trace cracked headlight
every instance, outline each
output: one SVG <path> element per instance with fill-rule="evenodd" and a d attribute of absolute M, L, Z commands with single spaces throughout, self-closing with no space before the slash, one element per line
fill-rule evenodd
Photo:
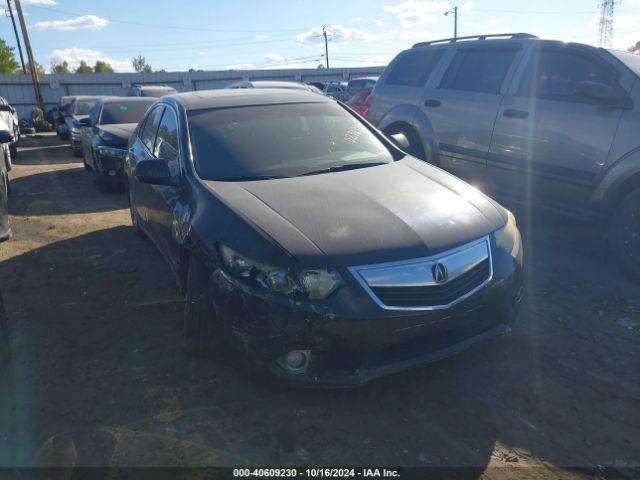
<path fill-rule="evenodd" d="M 114 157 L 118 158 L 122 158 L 126 155 L 127 151 L 123 149 L 103 146 L 97 147 L 97 152 L 102 156 Z"/>
<path fill-rule="evenodd" d="M 519 253 L 521 246 L 521 238 L 516 224 L 516 220 L 514 216 L 511 212 L 507 211 L 508 216 L 506 225 L 494 233 L 494 239 L 498 247 L 503 249 L 510 253 L 512 257 L 516 257 Z"/>
<path fill-rule="evenodd" d="M 233 274 L 244 279 L 251 280 L 260 286 L 274 292 L 289 295 L 299 293 L 312 300 L 317 300 L 326 298 L 344 282 L 336 271 L 323 269 L 304 270 L 299 275 L 286 268 L 271 265 L 255 261 L 221 244 L 219 250 L 224 267 Z"/>

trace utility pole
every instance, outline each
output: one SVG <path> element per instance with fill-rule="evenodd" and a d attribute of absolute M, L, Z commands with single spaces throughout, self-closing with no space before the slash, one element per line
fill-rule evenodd
<path fill-rule="evenodd" d="M 613 33 L 613 26 L 615 10 L 615 5 L 618 3 L 617 0 L 603 0 L 601 4 L 599 5 L 600 9 L 599 30 L 598 35 L 598 46 L 606 48 L 611 48 Z"/>
<path fill-rule="evenodd" d="M 13 27 L 19 52 L 20 59 L 23 72 L 26 76 L 26 69 L 24 61 L 22 49 L 20 40 L 15 21 L 11 5 L 11 1 L 7 0 L 8 11 Z"/>
<path fill-rule="evenodd" d="M 39 82 L 38 75 L 32 50 L 24 17 L 21 6 L 20 0 L 14 0 L 16 5 L 18 16 L 21 26 L 24 41 L 31 73 L 36 101 L 40 109 L 44 112 L 44 104 Z"/>
<path fill-rule="evenodd" d="M 444 13 L 445 16 L 450 15 L 448 14 L 453 13 L 454 17 L 454 39 L 457 39 L 457 35 L 458 15 L 458 6 L 454 6 L 453 9 Z"/>
<path fill-rule="evenodd" d="M 328 44 L 328 40 L 327 35 L 326 26 L 327 25 L 323 26 L 323 33 L 325 44 L 325 52 L 326 64 L 326 68 L 329 69 L 329 63 Z"/>

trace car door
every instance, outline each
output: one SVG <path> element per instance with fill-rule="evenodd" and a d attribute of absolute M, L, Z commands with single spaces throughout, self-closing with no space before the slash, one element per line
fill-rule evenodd
<path fill-rule="evenodd" d="M 622 111 L 622 107 L 612 107 L 575 94 L 575 89 L 580 81 L 600 82 L 619 90 L 617 71 L 599 56 L 583 48 L 569 45 L 542 45 L 532 48 L 521 76 L 515 83 L 512 94 L 505 96 L 496 123 L 488 163 L 488 177 L 495 192 L 517 197 L 526 201 L 578 206 L 586 200 L 607 158 Z"/>
<path fill-rule="evenodd" d="M 92 142 L 93 137 L 98 131 L 98 126 L 102 105 L 98 102 L 91 110 L 89 114 L 89 119 L 90 125 L 86 126 L 81 129 L 81 138 L 83 157 L 86 163 L 93 168 L 95 167 L 93 159 Z"/>
<path fill-rule="evenodd" d="M 177 240 L 181 233 L 180 201 L 181 191 L 178 187 L 171 185 L 150 185 L 148 206 L 150 220 L 150 225 L 154 232 L 156 244 L 172 267 L 176 269 L 179 258 L 179 244 Z M 166 163 L 173 178 L 179 179 L 180 175 L 178 132 L 178 119 L 176 111 L 171 106 L 166 106 L 158 128 L 153 151 L 155 160 Z"/>
<path fill-rule="evenodd" d="M 128 158 L 130 175 L 129 188 L 130 201 L 149 234 L 153 236 L 154 233 L 151 226 L 152 219 L 150 216 L 150 203 L 153 197 L 152 186 L 140 182 L 135 178 L 134 174 L 137 163 L 143 160 L 154 159 L 153 153 L 158 127 L 164 111 L 164 105 L 158 105 L 148 112 L 128 153 Z M 156 238 L 151 238 L 155 242 Z"/>
<path fill-rule="evenodd" d="M 495 120 L 502 96 L 503 85 L 507 85 L 521 50 L 520 44 L 515 42 L 501 43 L 497 41 L 489 45 L 484 41 L 456 47 L 451 58 L 441 75 L 435 75 L 427 84 L 420 106 L 431 123 L 439 146 L 441 167 L 478 186 L 482 186 L 485 178 L 486 161 Z"/>

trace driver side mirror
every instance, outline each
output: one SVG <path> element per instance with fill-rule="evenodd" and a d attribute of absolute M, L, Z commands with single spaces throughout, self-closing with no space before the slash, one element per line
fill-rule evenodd
<path fill-rule="evenodd" d="M 13 142 L 13 134 L 8 130 L 0 130 L 0 144 L 9 143 Z"/>
<path fill-rule="evenodd" d="M 162 159 L 152 159 L 150 160 L 142 160 L 138 162 L 135 168 L 134 175 L 139 182 L 147 184 L 156 185 L 177 186 L 177 183 L 172 175 L 166 162 Z"/>
<path fill-rule="evenodd" d="M 408 139 L 404 133 L 398 133 L 390 135 L 390 137 L 391 141 L 398 147 L 403 150 L 405 151 L 410 147 L 410 143 Z"/>
<path fill-rule="evenodd" d="M 574 91 L 574 95 L 594 100 L 606 106 L 621 108 L 632 108 L 631 101 L 626 95 L 622 94 L 613 87 L 597 81 L 580 81 L 577 85 Z"/>

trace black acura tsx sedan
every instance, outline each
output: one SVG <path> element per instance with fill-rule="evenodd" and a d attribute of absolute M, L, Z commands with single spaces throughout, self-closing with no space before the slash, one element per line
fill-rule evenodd
<path fill-rule="evenodd" d="M 347 107 L 331 99 L 303 91 L 256 89 L 194 92 L 167 96 L 157 101 L 132 135 L 126 160 L 127 185 L 133 226 L 137 233 L 150 238 L 169 263 L 185 296 L 183 346 L 194 355 L 236 349 L 247 364 L 286 380 L 308 385 L 353 386 L 380 376 L 444 358 L 490 338 L 510 331 L 522 296 L 522 244 L 513 214 L 474 188 L 438 168 L 410 156 L 400 148 L 407 140 L 400 135 L 390 140 Z"/>

